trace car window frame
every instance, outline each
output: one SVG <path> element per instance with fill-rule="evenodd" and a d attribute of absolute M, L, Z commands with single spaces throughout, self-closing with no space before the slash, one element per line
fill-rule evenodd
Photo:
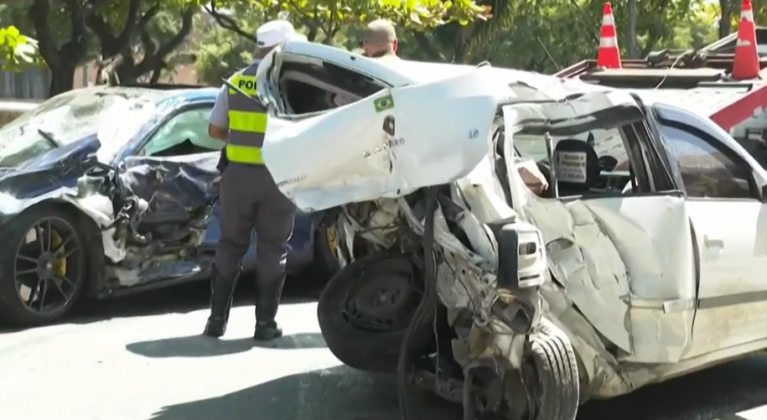
<path fill-rule="evenodd" d="M 212 109 L 215 102 L 215 98 L 206 98 L 203 100 L 184 102 L 171 110 L 156 121 L 149 128 L 140 130 L 137 134 L 138 138 L 130 141 L 123 150 L 115 156 L 114 162 L 119 163 L 129 157 L 147 157 L 142 155 L 138 154 L 145 146 L 154 134 L 169 121 L 177 115 L 188 110 L 195 108 L 209 107 Z"/>
<path fill-rule="evenodd" d="M 342 68 L 351 72 L 359 74 L 374 80 L 383 86 L 383 90 L 397 86 L 375 75 L 350 65 L 355 62 L 357 57 L 351 54 L 349 62 L 340 62 L 343 60 L 327 59 L 322 57 L 305 55 L 301 53 L 280 48 L 273 52 L 274 56 L 267 64 L 268 65 L 261 74 L 265 75 L 267 79 L 264 83 L 266 87 L 266 92 L 259 90 L 259 94 L 269 106 L 271 114 L 278 118 L 286 120 L 300 120 L 320 115 L 330 110 L 299 114 L 293 114 L 284 112 L 284 100 L 275 96 L 274 88 L 280 90 L 279 80 L 283 64 L 286 60 L 289 61 L 305 62 L 318 61 L 324 65 L 329 64 Z"/>
<path fill-rule="evenodd" d="M 151 157 L 153 156 L 142 154 L 153 139 L 168 123 L 178 116 L 188 112 L 203 108 L 208 108 L 209 113 L 213 108 L 214 102 L 199 102 L 183 106 L 175 110 L 171 113 L 158 124 L 143 138 L 141 143 L 136 147 L 133 153 L 133 156 L 144 157 Z M 208 125 L 208 119 L 204 125 Z M 218 152 L 212 150 L 210 152 Z"/>
<path fill-rule="evenodd" d="M 717 151 L 733 162 L 736 167 L 746 168 L 746 173 L 750 196 L 749 198 L 719 197 L 695 197 L 687 194 L 687 187 L 683 185 L 686 199 L 697 201 L 723 201 L 746 202 L 756 201 L 761 203 L 761 195 L 753 172 L 753 168 L 737 153 L 719 142 L 715 137 L 703 130 L 697 128 L 689 124 L 673 120 L 661 119 L 659 123 L 658 131 L 666 153 L 672 161 L 671 163 L 676 165 L 681 176 L 682 170 L 675 161 L 674 155 L 669 149 L 665 135 L 663 133 L 663 128 L 668 127 L 679 130 L 699 139 L 713 149 Z"/>

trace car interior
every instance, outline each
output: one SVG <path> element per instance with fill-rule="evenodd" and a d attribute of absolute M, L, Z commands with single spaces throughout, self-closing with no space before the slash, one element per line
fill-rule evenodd
<path fill-rule="evenodd" d="M 283 62 L 280 69 L 279 82 L 284 107 L 283 112 L 287 114 L 300 115 L 324 111 L 345 105 L 371 95 L 384 88 L 383 85 L 368 77 L 341 67 L 328 63 L 320 65 L 307 63 L 289 62 Z"/>
<path fill-rule="evenodd" d="M 631 184 L 631 175 L 622 133 L 620 129 L 600 130 L 586 132 L 574 137 L 553 138 L 553 155 L 555 163 L 554 170 L 558 178 L 556 198 L 579 196 L 621 194 L 632 191 Z M 547 156 L 546 143 L 541 135 L 515 135 L 515 148 L 514 155 L 519 158 L 535 160 L 538 168 L 551 186 L 552 174 L 551 164 Z M 543 193 L 543 197 L 554 198 L 555 189 L 551 187 Z M 495 143 L 500 146 L 503 141 Z M 498 156 L 502 156 L 501 150 Z"/>
<path fill-rule="evenodd" d="M 154 133 L 142 150 L 141 154 L 145 156 L 162 157 L 178 156 L 202 153 L 220 150 L 223 146 L 222 142 L 208 137 L 208 116 L 212 107 L 210 104 L 200 107 L 186 109 L 172 117 Z"/>

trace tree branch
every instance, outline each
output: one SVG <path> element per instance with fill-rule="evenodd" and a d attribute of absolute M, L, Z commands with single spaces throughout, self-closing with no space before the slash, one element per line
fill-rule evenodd
<path fill-rule="evenodd" d="M 117 41 L 119 45 L 124 45 L 130 41 L 137 26 L 139 24 L 138 19 L 142 0 L 129 0 L 128 11 L 125 19 L 125 23 L 121 32 L 117 37 Z M 157 9 L 155 5 L 146 13 L 150 13 L 153 9 Z"/>
<path fill-rule="evenodd" d="M 138 25 L 138 27 L 142 28 L 146 26 L 154 17 L 156 17 L 160 10 L 159 6 L 155 5 L 154 4 L 147 12 L 143 14 L 139 20 Z"/>
<path fill-rule="evenodd" d="M 234 19 L 218 12 L 215 5 L 215 2 L 212 2 L 204 6 L 205 11 L 212 16 L 219 26 L 227 30 L 231 31 L 255 44 L 256 42 L 255 35 L 249 33 L 241 28 Z"/>
<path fill-rule="evenodd" d="M 157 50 L 157 43 L 152 39 L 151 35 L 146 28 L 147 27 L 142 26 L 140 30 L 140 34 L 139 34 L 145 58 L 146 57 L 155 55 Z"/>
<path fill-rule="evenodd" d="M 307 29 L 307 42 L 314 42 L 318 34 L 319 27 L 314 20 L 306 18 L 307 19 L 302 19 L 302 23 Z"/>
<path fill-rule="evenodd" d="M 164 59 L 179 46 L 182 44 L 193 28 L 193 18 L 197 11 L 196 6 L 190 6 L 182 13 L 182 25 L 178 32 L 170 39 L 166 43 L 161 45 L 156 49 L 155 53 L 150 55 L 145 52 L 143 59 L 136 67 L 135 75 L 138 76 L 148 73 L 150 71 L 157 70 L 165 65 Z"/>
<path fill-rule="evenodd" d="M 130 44 L 136 29 L 141 27 L 147 22 L 157 15 L 160 9 L 156 5 L 151 7 L 146 13 L 139 17 L 140 12 L 141 0 L 130 0 L 128 11 L 123 28 L 119 35 L 115 35 L 110 27 L 103 18 L 95 13 L 90 13 L 87 18 L 87 25 L 91 30 L 99 39 L 101 47 L 101 55 L 105 59 L 118 55 L 125 46 Z M 102 0 L 92 0 L 95 1 L 104 1 Z"/>
<path fill-rule="evenodd" d="M 112 33 L 110 28 L 103 18 L 94 14 L 90 14 L 87 19 L 87 25 L 99 40 L 101 48 L 101 55 L 103 59 L 107 59 L 117 54 L 120 49 L 120 45 L 116 36 Z"/>

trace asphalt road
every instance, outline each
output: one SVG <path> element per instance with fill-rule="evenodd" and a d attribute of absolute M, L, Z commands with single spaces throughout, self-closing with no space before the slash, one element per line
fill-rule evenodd
<path fill-rule="evenodd" d="M 49 327 L 0 334 L 0 419 L 207 420 L 387 420 L 399 419 L 395 383 L 391 378 L 368 375 L 345 368 L 324 347 L 315 316 L 315 304 L 293 294 L 279 314 L 287 336 L 269 346 L 257 347 L 250 338 L 253 325 L 253 307 L 239 306 L 233 312 L 229 330 L 224 340 L 218 341 L 198 336 L 206 319 L 206 288 L 191 286 L 94 305 L 66 323 Z M 640 391 L 628 397 L 584 406 L 578 420 L 767 420 L 767 355 L 736 362 Z M 424 395 L 416 400 L 416 418 L 460 419 L 460 409 Z"/>

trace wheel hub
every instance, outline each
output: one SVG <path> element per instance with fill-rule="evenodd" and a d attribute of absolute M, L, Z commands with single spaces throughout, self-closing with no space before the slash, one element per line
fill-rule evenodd
<path fill-rule="evenodd" d="M 398 276 L 387 276 L 385 277 L 379 277 L 374 280 L 363 285 L 354 296 L 351 303 L 367 315 L 375 317 L 385 317 L 394 314 L 402 309 L 406 304 L 412 292 L 408 280 Z"/>
<path fill-rule="evenodd" d="M 345 314 L 348 321 L 360 328 L 378 331 L 389 331 L 407 328 L 410 319 L 416 292 L 409 278 L 392 273 L 385 275 L 381 275 L 370 278 L 360 279 L 362 284 L 350 292 L 345 307 Z"/>
<path fill-rule="evenodd" d="M 57 258 L 55 254 L 51 252 L 46 252 L 41 254 L 38 260 L 38 276 L 42 279 L 47 280 L 51 280 L 55 277 L 56 273 L 56 268 Z"/>
<path fill-rule="evenodd" d="M 82 251 L 77 233 L 73 226 L 63 219 L 56 217 L 49 217 L 39 220 L 26 231 L 16 249 L 13 274 L 17 294 L 26 309 L 37 314 L 51 314 L 66 309 L 76 296 L 79 286 L 83 280 Z"/>

